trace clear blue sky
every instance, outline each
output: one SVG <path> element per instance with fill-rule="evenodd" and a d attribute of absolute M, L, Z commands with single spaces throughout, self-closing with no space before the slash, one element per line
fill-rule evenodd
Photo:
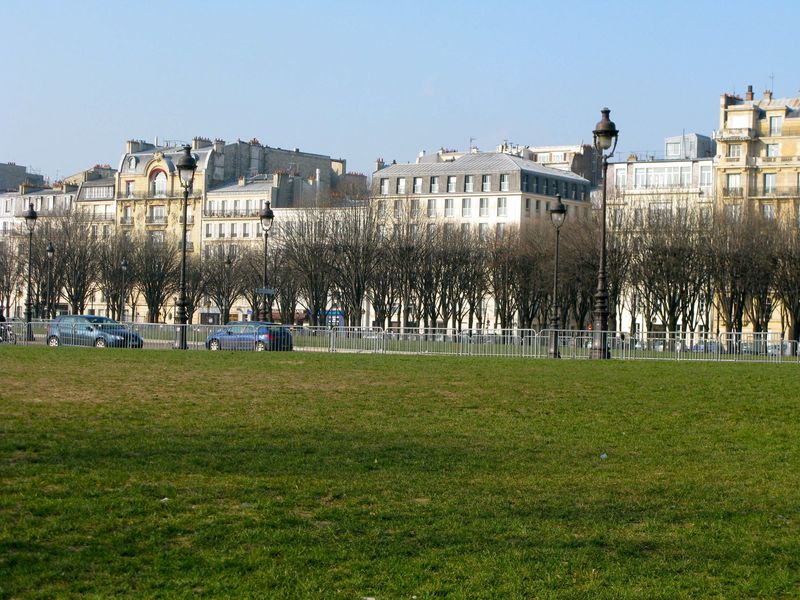
<path fill-rule="evenodd" d="M 719 95 L 753 85 L 758 97 L 773 78 L 776 96 L 799 95 L 797 1 L 779 0 L 760 5 L 742 1 L 520 2 L 471 1 L 255 2 L 236 1 L 153 2 L 57 2 L 4 0 L 2 8 L 4 58 L 0 78 L 0 161 L 28 165 L 49 177 L 63 176 L 105 161 L 117 167 L 127 139 L 190 139 L 197 135 L 228 140 L 257 138 L 263 143 L 347 158 L 349 170 L 371 173 L 375 158 L 412 162 L 421 149 L 466 148 L 472 136 L 483 151 L 505 140 L 530 145 L 588 142 L 602 106 L 608 106 L 621 133 L 618 152 L 662 149 L 664 136 L 693 131 L 708 134 L 718 126 Z"/>

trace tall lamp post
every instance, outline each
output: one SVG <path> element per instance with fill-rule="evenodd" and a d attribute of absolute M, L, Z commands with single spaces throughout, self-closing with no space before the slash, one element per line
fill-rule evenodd
<path fill-rule="evenodd" d="M 128 262 L 126 257 L 123 257 L 121 263 L 122 279 L 121 300 L 120 321 L 124 321 L 125 306 L 126 294 L 126 274 L 128 267 Z"/>
<path fill-rule="evenodd" d="M 52 319 L 53 307 L 53 303 L 51 285 L 51 277 L 52 265 L 55 252 L 55 249 L 49 240 L 46 250 L 47 260 L 48 263 L 47 268 L 47 283 L 46 294 L 45 317 L 48 319 Z"/>
<path fill-rule="evenodd" d="M 554 266 L 553 285 L 552 308 L 550 320 L 550 345 L 549 356 L 552 358 L 560 358 L 558 342 L 558 333 L 560 326 L 560 320 L 558 306 L 558 276 L 559 254 L 559 243 L 560 229 L 565 219 L 567 208 L 563 203 L 560 195 L 556 195 L 556 206 L 549 211 L 552 225 L 555 227 L 555 245 Z"/>
<path fill-rule="evenodd" d="M 619 132 L 609 118 L 610 110 L 604 107 L 601 111 L 602 116 L 593 133 L 594 146 L 602 157 L 602 183 L 603 181 L 600 248 L 600 259 L 594 309 L 593 336 L 591 358 L 596 359 L 607 359 L 611 356 L 607 345 L 608 313 L 608 298 L 606 268 L 606 230 L 607 182 L 608 160 L 613 156 L 617 143 Z"/>
<path fill-rule="evenodd" d="M 267 285 L 267 266 L 268 244 L 268 235 L 273 225 L 274 219 L 274 214 L 271 208 L 271 204 L 268 200 L 260 214 L 260 219 L 261 225 L 264 235 L 263 275 L 262 283 L 263 289 L 263 308 L 260 317 L 260 321 L 267 321 L 268 300 Z"/>
<path fill-rule="evenodd" d="M 187 245 L 186 241 L 187 227 L 187 212 L 188 196 L 191 189 L 197 165 L 195 158 L 191 154 L 191 146 L 187 145 L 182 148 L 184 153 L 177 161 L 177 168 L 183 189 L 181 259 L 180 294 L 177 315 L 179 323 L 179 334 L 177 348 L 183 350 L 187 349 L 187 336 L 186 327 L 187 323 L 186 306 L 186 257 Z"/>
<path fill-rule="evenodd" d="M 27 293 L 25 308 L 26 336 L 26 340 L 32 341 L 33 339 L 31 324 L 32 318 L 32 239 L 36 221 L 38 216 L 31 202 L 29 208 L 23 215 L 29 234 L 29 247 Z"/>

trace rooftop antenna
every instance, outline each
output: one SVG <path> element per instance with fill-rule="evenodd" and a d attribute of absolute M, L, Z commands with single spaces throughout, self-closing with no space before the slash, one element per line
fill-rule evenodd
<path fill-rule="evenodd" d="M 473 142 L 477 141 L 477 138 L 471 137 L 469 139 L 469 151 L 471 152 L 473 149 Z"/>
<path fill-rule="evenodd" d="M 774 91 L 774 73 L 775 72 L 771 73 L 769 77 L 770 79 L 770 91 Z"/>

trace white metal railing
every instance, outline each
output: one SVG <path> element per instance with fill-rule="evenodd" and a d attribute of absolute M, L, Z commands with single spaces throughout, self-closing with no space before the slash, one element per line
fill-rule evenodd
<path fill-rule="evenodd" d="M 29 324 L 16 320 L 0 325 L 0 344 L 68 346 L 85 346 L 156 349 L 172 349 L 180 346 L 184 326 L 187 350 L 288 350 L 328 352 L 381 353 L 494 357 L 543 358 L 551 357 L 554 337 L 560 359 L 589 359 L 595 353 L 593 332 L 589 330 L 468 330 L 415 328 L 386 330 L 374 327 L 323 327 L 268 325 L 246 322 L 219 325 L 147 323 L 89 326 L 85 323 L 64 325 L 62 321 L 35 320 Z M 613 360 L 657 360 L 790 363 L 800 362 L 797 342 L 785 340 L 777 333 L 725 333 L 717 335 L 699 332 L 655 332 L 633 335 L 617 332 L 606 332 L 606 353 Z"/>

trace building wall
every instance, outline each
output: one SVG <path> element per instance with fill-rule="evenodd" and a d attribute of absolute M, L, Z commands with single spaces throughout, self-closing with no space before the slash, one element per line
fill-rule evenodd
<path fill-rule="evenodd" d="M 27 182 L 32 185 L 37 186 L 44 186 L 44 177 L 37 174 L 28 173 L 26 167 L 10 163 L 0 163 L 0 192 L 16 189 L 21 184 Z"/>

